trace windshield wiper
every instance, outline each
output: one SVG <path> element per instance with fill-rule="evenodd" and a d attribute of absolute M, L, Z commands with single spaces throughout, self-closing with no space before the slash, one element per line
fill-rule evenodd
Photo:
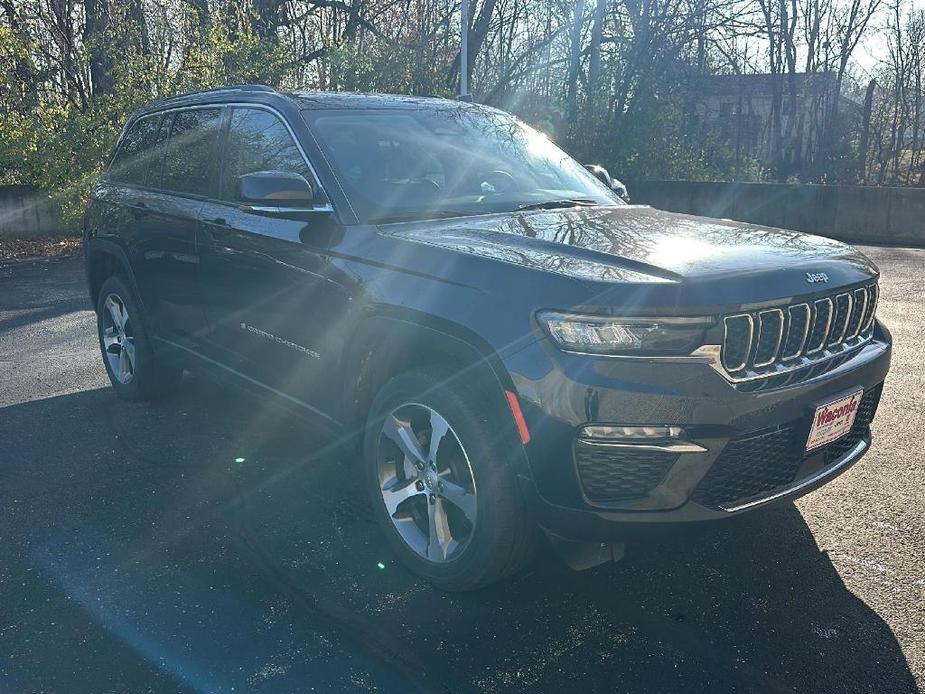
<path fill-rule="evenodd" d="M 460 217 L 469 216 L 477 213 L 453 210 L 431 210 L 429 211 L 422 211 L 402 213 L 388 214 L 369 217 L 368 221 L 372 224 L 384 224 L 400 222 L 425 221 L 442 218 Z"/>
<path fill-rule="evenodd" d="M 523 211 L 547 209 L 555 209 L 576 207 L 585 206 L 594 206 L 599 204 L 595 200 L 587 199 L 558 199 L 526 204 L 516 207 L 515 211 Z"/>

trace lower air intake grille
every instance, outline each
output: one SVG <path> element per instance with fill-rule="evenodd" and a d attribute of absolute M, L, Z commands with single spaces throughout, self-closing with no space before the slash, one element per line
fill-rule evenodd
<path fill-rule="evenodd" d="M 574 444 L 574 456 L 579 475 L 586 497 L 592 501 L 610 501 L 642 497 L 657 486 L 677 459 L 677 454 L 658 451 L 635 451 L 624 448 L 616 448 L 605 445 L 597 445 L 578 440 Z"/>
<path fill-rule="evenodd" d="M 800 469 L 806 459 L 820 454 L 824 455 L 824 468 L 832 465 L 844 456 L 863 438 L 869 435 L 869 427 L 880 399 L 881 386 L 863 395 L 852 430 L 842 438 L 807 455 L 804 449 L 807 433 L 805 421 L 796 420 L 776 429 L 734 439 L 728 443 L 691 496 L 692 501 L 711 508 L 721 508 L 733 506 L 743 502 L 768 496 L 795 483 Z"/>

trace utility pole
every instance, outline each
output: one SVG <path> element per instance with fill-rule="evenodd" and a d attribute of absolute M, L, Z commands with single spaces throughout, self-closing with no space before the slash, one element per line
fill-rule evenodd
<path fill-rule="evenodd" d="M 468 50 L 469 28 L 469 0 L 461 0 L 460 39 L 461 37 L 460 56 L 460 85 L 458 98 L 460 101 L 471 102 L 472 98 L 468 90 Z"/>

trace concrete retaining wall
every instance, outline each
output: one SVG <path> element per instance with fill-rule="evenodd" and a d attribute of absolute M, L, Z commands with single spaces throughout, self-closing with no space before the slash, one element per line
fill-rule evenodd
<path fill-rule="evenodd" d="M 925 246 L 925 189 L 916 188 L 665 181 L 638 181 L 627 184 L 633 201 L 672 211 L 739 220 L 815 233 L 847 241 L 918 246 Z M 0 186 L 0 236 L 33 237 L 67 233 L 60 221 L 54 204 L 49 198 L 29 186 Z"/>
<path fill-rule="evenodd" d="M 925 246 L 925 188 L 844 186 L 669 181 L 640 181 L 627 184 L 632 201 L 667 210 L 744 221 L 814 233 L 842 240 L 863 243 Z"/>
<path fill-rule="evenodd" d="M 67 232 L 61 223 L 56 207 L 47 195 L 40 193 L 30 186 L 20 186 L 0 186 L 0 237 L 28 238 L 62 234 Z"/>

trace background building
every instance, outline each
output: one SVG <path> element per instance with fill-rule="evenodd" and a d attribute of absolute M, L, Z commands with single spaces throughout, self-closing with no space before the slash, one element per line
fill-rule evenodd
<path fill-rule="evenodd" d="M 705 76 L 694 81 L 690 96 L 695 122 L 707 133 L 715 135 L 734 149 L 737 162 L 750 157 L 765 168 L 772 168 L 786 174 L 803 177 L 813 174 L 823 147 L 831 148 L 849 130 L 857 124 L 862 112 L 862 103 L 838 93 L 836 73 L 830 72 L 821 73 L 722 75 Z"/>

